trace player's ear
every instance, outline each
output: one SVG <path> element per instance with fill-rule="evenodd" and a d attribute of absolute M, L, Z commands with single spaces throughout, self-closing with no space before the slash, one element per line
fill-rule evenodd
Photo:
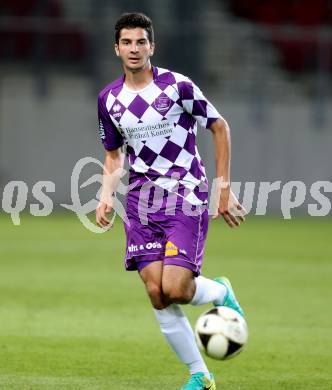
<path fill-rule="evenodd" d="M 150 57 L 152 57 L 154 53 L 155 48 L 155 44 L 153 41 L 150 45 Z"/>
<path fill-rule="evenodd" d="M 120 56 L 119 52 L 119 48 L 117 42 L 114 46 L 114 48 L 115 52 L 118 57 Z"/>

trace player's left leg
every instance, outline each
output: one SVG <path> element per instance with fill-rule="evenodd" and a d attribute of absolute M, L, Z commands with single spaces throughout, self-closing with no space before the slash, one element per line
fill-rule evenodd
<path fill-rule="evenodd" d="M 225 277 L 218 277 L 213 280 L 206 278 L 202 276 L 198 276 L 195 280 L 196 287 L 195 292 L 192 299 L 189 303 L 193 305 L 200 305 L 212 302 L 216 306 L 226 306 L 231 308 L 236 311 L 243 316 L 244 313 L 240 305 L 235 296 L 233 289 L 229 280 Z"/>
<path fill-rule="evenodd" d="M 175 303 L 182 304 L 203 305 L 212 302 L 217 306 L 223 304 L 227 293 L 227 288 L 223 284 L 211 279 L 206 278 L 202 276 L 194 277 L 193 273 L 186 266 L 188 265 L 184 263 L 183 265 L 174 265 L 168 264 L 164 265 L 164 268 L 162 282 L 163 293 L 170 302 Z M 186 277 L 188 272 L 190 272 L 191 278 Z"/>
<path fill-rule="evenodd" d="M 167 239 L 165 251 L 163 279 L 162 284 L 164 293 L 170 296 L 171 301 L 175 303 L 190 303 L 194 305 L 200 305 L 212 302 L 216 305 L 222 305 L 227 293 L 227 287 L 216 281 L 200 276 L 199 276 L 202 264 L 208 228 L 208 210 L 202 210 L 200 214 L 195 216 L 188 216 L 178 211 L 175 216 L 169 217 L 167 233 L 166 237 Z M 189 271 L 190 278 L 187 277 L 185 270 Z M 176 272 L 181 269 L 184 271 Z"/>
<path fill-rule="evenodd" d="M 167 231 L 168 234 L 165 253 L 163 279 L 162 284 L 164 294 L 168 295 L 171 302 L 178 303 L 188 303 L 194 305 L 201 305 L 212 302 L 215 306 L 220 306 L 224 305 L 230 307 L 243 315 L 243 311 L 236 299 L 233 289 L 228 279 L 223 277 L 212 280 L 200 275 L 204 251 L 208 228 L 208 216 L 207 209 L 200 214 L 194 217 L 178 213 L 171 222 L 172 228 Z M 191 270 L 195 276 L 189 283 L 185 283 L 181 278 L 182 273 L 178 273 L 175 269 L 180 267 Z M 172 268 L 168 272 L 166 265 L 180 266 L 175 268 L 173 273 Z"/>

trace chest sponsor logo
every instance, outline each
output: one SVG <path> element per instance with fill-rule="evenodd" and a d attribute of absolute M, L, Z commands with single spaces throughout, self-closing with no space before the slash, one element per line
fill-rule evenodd
<path fill-rule="evenodd" d="M 143 140 L 151 138 L 159 137 L 163 137 L 170 136 L 173 131 L 173 126 L 167 121 L 161 121 L 161 122 L 153 124 L 142 125 L 138 125 L 134 127 L 127 127 L 121 128 L 124 132 L 129 140 Z"/>

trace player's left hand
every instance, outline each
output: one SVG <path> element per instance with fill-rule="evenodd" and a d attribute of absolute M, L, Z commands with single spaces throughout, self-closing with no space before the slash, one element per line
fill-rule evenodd
<path fill-rule="evenodd" d="M 241 205 L 231 189 L 232 188 L 226 187 L 228 188 L 222 188 L 221 191 L 219 201 L 218 209 L 215 215 L 212 216 L 212 219 L 216 219 L 221 215 L 225 221 L 231 228 L 239 226 L 243 222 L 245 221 L 245 214 L 247 213 L 244 207 Z"/>

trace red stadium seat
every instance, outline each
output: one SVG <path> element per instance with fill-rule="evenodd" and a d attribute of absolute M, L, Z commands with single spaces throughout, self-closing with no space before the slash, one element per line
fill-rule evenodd
<path fill-rule="evenodd" d="M 20 17 L 39 16 L 49 17 L 56 18 L 63 16 L 63 10 L 61 4 L 56 0 L 40 1 L 42 0 L 0 0 L 0 15 Z"/>
<path fill-rule="evenodd" d="M 84 36 L 81 31 L 75 28 L 68 26 L 64 26 L 64 28 L 59 32 L 47 34 L 47 42 L 46 57 L 49 61 L 62 62 L 74 62 L 78 61 L 83 60 L 87 52 L 86 47 L 86 41 Z"/>
<path fill-rule="evenodd" d="M 284 8 L 282 3 L 278 2 L 279 3 L 269 2 L 264 2 L 256 7 L 254 11 L 254 18 L 257 22 L 267 24 L 280 24 L 284 22 L 285 18 Z"/>
<path fill-rule="evenodd" d="M 250 0 L 246 1 L 238 0 L 230 0 L 231 6 L 230 4 L 231 10 L 238 16 L 245 17 L 260 23 L 269 24 L 277 24 L 292 23 L 297 25 L 314 26 L 325 22 L 326 18 L 330 11 L 332 4 L 329 0 L 275 0 L 268 1 L 264 0 Z M 331 18 L 329 15 L 329 19 L 331 22 Z"/>
<path fill-rule="evenodd" d="M 328 7 L 326 13 L 326 15 L 325 20 L 327 24 L 331 27 L 332 27 L 332 2 L 331 2 Z"/>
<path fill-rule="evenodd" d="M 54 63 L 74 63 L 85 59 L 87 53 L 86 38 L 83 32 L 78 28 L 67 23 L 59 21 L 55 27 L 46 32 L 38 28 L 38 25 L 28 28 L 12 25 L 0 27 L 0 57 L 8 61 L 28 61 L 36 59 L 45 60 Z M 27 18 L 35 16 L 45 18 L 57 18 L 63 16 L 62 8 L 58 0 L 0 0 L 0 15 L 10 17 L 22 17 Z"/>
<path fill-rule="evenodd" d="M 0 39 L 1 43 L 0 48 L 0 57 L 6 60 L 24 61 L 32 58 L 32 54 L 33 44 L 35 36 L 30 30 L 29 32 L 23 31 L 12 31 L 0 30 Z"/>
<path fill-rule="evenodd" d="M 332 0 L 273 0 L 269 1 L 261 0 L 251 0 L 247 1 L 237 0 L 230 0 L 231 4 L 231 8 L 236 15 L 248 18 L 260 24 L 285 25 L 308 26 L 313 27 L 326 24 L 332 27 Z M 329 66 L 332 72 L 332 37 L 325 45 L 325 52 L 326 64 L 320 64 L 320 45 L 318 35 L 311 38 L 300 35 L 296 37 L 291 36 L 287 37 L 271 39 L 272 42 L 279 51 L 281 65 L 291 72 L 308 72 L 316 70 L 320 66 Z"/>
<path fill-rule="evenodd" d="M 291 23 L 298 25 L 309 26 L 313 26 L 318 25 L 324 23 L 326 13 L 327 9 L 327 4 L 325 0 L 314 0 L 316 1 L 308 0 L 300 1 L 294 1 L 290 3 L 289 7 L 289 19 Z"/>
<path fill-rule="evenodd" d="M 10 1 L 5 1 L 6 5 L 5 3 L 6 10 L 9 15 L 19 17 L 28 16 L 31 14 L 35 4 L 35 0 L 12 0 Z"/>
<path fill-rule="evenodd" d="M 281 57 L 281 63 L 284 67 L 290 71 L 295 72 L 303 72 L 312 70 L 317 67 L 318 57 L 318 43 L 315 38 L 309 39 L 304 39 L 300 37 L 295 38 L 280 38 L 274 39 L 275 46 L 279 49 Z"/>
<path fill-rule="evenodd" d="M 64 12 L 62 7 L 60 3 L 58 1 L 54 0 L 49 0 L 47 8 L 45 12 L 46 12 L 46 16 L 53 18 L 59 18 L 64 16 Z"/>
<path fill-rule="evenodd" d="M 254 17 L 255 11 L 260 1 L 258 0 L 249 0 L 245 1 L 241 0 L 231 0 L 231 4 L 230 5 L 232 12 L 238 16 L 250 19 Z"/>
<path fill-rule="evenodd" d="M 33 41 L 34 43 L 36 37 L 36 33 L 29 31 L 19 31 L 14 34 L 15 44 L 15 59 L 18 60 L 27 60 L 32 58 L 33 54 Z"/>

